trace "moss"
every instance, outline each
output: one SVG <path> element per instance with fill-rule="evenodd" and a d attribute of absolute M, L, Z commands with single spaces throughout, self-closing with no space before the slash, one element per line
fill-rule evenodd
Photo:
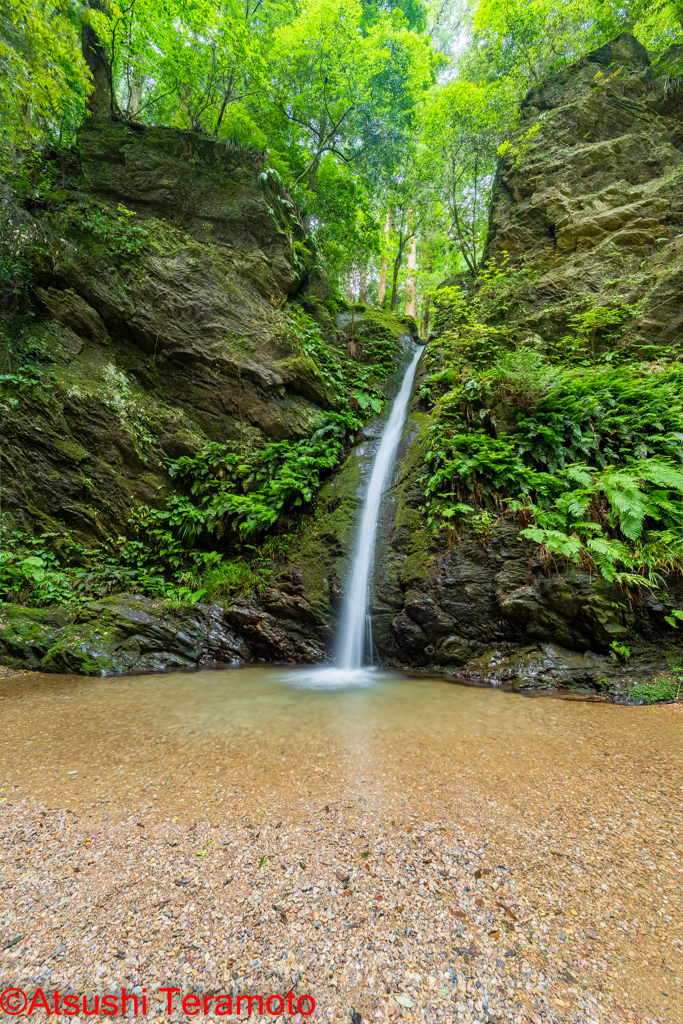
<path fill-rule="evenodd" d="M 408 334 L 412 335 L 415 331 L 415 324 L 412 318 L 398 315 L 390 311 L 375 307 L 365 306 L 362 311 L 366 324 L 364 328 L 365 333 L 379 335 L 386 333 L 390 334 L 394 339 L 398 339 Z"/>
<path fill-rule="evenodd" d="M 1 603 L 0 608 L 0 660 L 11 668 L 38 668 L 41 660 L 54 643 L 54 638 L 67 628 L 73 618 L 74 610 L 69 608 L 53 609 L 40 609 L 26 608 L 13 604 Z"/>
<path fill-rule="evenodd" d="M 63 673 L 87 675 L 103 675 L 112 674 L 121 669 L 116 661 L 105 648 L 94 651 L 87 649 L 76 648 L 73 641 L 62 640 L 53 645 L 38 666 L 41 671 Z"/>
<path fill-rule="evenodd" d="M 413 588 L 423 590 L 433 572 L 435 561 L 434 553 L 430 549 L 430 537 L 424 528 L 411 533 L 408 546 L 408 553 L 400 568 L 399 579 L 404 590 L 409 591 Z"/>
<path fill-rule="evenodd" d="M 300 537 L 288 557 L 300 567 L 303 587 L 308 601 L 315 613 L 325 622 L 329 623 L 339 591 L 339 580 L 344 574 L 353 547 L 361 498 L 363 461 L 360 453 L 354 451 L 329 483 L 324 486 L 317 499 L 312 520 L 302 520 Z"/>

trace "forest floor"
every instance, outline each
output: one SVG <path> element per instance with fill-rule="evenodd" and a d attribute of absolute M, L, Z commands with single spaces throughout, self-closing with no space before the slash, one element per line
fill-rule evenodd
<path fill-rule="evenodd" d="M 679 1024 L 683 1017 L 681 818 L 683 706 L 618 707 L 604 703 L 461 691 L 472 705 L 467 728 L 451 734 L 420 717 L 404 727 L 369 720 L 365 736 L 347 736 L 337 720 L 313 729 L 305 716 L 267 729 L 177 729 L 123 699 L 134 683 L 26 676 L 4 680 L 0 694 L 0 797 L 0 987 L 94 995 L 129 990 L 144 995 L 149 1019 L 167 1020 L 165 987 L 175 987 L 172 1020 L 190 1019 L 193 1003 L 183 1012 L 179 999 L 187 993 L 241 995 L 310 994 L 316 1002 L 312 1016 L 286 1014 L 280 1019 L 361 1022 L 481 1021 L 519 1024 L 653 1022 Z M 98 687 L 98 702 L 74 701 Z M 504 712 L 488 718 L 486 708 L 494 702 Z"/>

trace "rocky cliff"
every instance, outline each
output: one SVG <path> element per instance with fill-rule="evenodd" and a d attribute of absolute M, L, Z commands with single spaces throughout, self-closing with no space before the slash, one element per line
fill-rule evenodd
<path fill-rule="evenodd" d="M 131 518 L 140 507 L 163 509 L 176 490 L 168 462 L 194 456 L 212 442 L 241 455 L 262 450 L 264 444 L 308 439 L 324 413 L 345 408 L 338 387 L 298 329 L 303 310 L 318 323 L 333 362 L 354 372 L 375 341 L 391 371 L 411 328 L 392 317 L 354 311 L 352 356 L 336 324 L 328 287 L 317 269 L 314 248 L 296 211 L 262 154 L 184 131 L 148 129 L 95 118 L 82 129 L 78 152 L 45 153 L 26 164 L 2 187 L 3 247 L 0 265 L 4 306 L 0 311 L 3 536 L 6 556 L 28 576 L 43 580 L 43 600 L 5 604 L 0 617 L 0 650 L 7 663 L 56 671 L 103 672 L 255 657 L 311 660 L 322 656 L 330 625 L 311 615 L 298 573 L 285 565 L 252 600 L 229 594 L 215 607 L 156 599 L 153 592 L 107 595 L 123 588 L 112 569 L 94 601 L 92 588 L 60 605 L 58 564 L 87 567 L 126 540 L 143 547 L 154 542 L 150 525 L 137 532 Z M 230 560 L 231 540 L 225 537 L 215 545 Z M 165 555 L 170 571 L 175 554 L 169 547 Z"/>
<path fill-rule="evenodd" d="M 580 309 L 634 309 L 616 340 L 607 331 L 592 337 L 601 357 L 636 365 L 635 382 L 654 377 L 683 356 L 683 85 L 683 47 L 652 55 L 632 36 L 625 34 L 535 88 L 523 101 L 520 121 L 498 172 L 490 218 L 488 254 L 509 273 L 504 307 L 488 314 L 488 324 L 506 329 L 509 347 L 553 357 L 565 342 L 571 317 Z M 536 544 L 523 538 L 513 520 L 499 520 L 485 537 L 468 532 L 435 539 L 425 524 L 425 460 L 434 418 L 418 400 L 405 438 L 405 451 L 382 533 L 391 535 L 378 563 L 375 616 L 377 645 L 386 662 L 431 667 L 484 680 L 534 685 L 590 685 L 608 689 L 626 674 L 646 677 L 665 667 L 664 650 L 677 648 L 678 635 L 664 620 L 668 609 L 681 606 L 681 579 L 675 572 L 660 592 L 644 589 L 629 593 L 587 571 L 550 568 L 539 560 Z M 498 395 L 478 408 L 494 438 L 505 438 L 521 412 L 512 395 Z M 629 647 L 628 671 L 610 651 L 615 641 Z M 429 345 L 437 352 L 443 342 L 437 336 Z"/>
<path fill-rule="evenodd" d="M 314 262 L 303 229 L 281 189 L 270 180 L 261 156 L 170 129 L 136 130 L 101 120 L 83 130 L 79 156 L 45 189 L 29 180 L 21 208 L 6 194 L 4 215 L 12 220 L 25 250 L 43 252 L 33 272 L 32 301 L 35 315 L 5 320 L 8 371 L 29 352 L 40 374 L 34 382 L 5 382 L 4 424 L 4 513 L 15 522 L 71 531 L 86 543 L 124 532 L 134 503 L 159 504 L 159 490 L 169 482 L 162 460 L 194 452 L 204 440 L 302 437 L 313 417 L 331 404 L 332 398 L 310 359 L 295 356 L 287 337 L 286 303 L 302 286 Z"/>
<path fill-rule="evenodd" d="M 172 486 L 163 460 L 195 452 L 208 440 L 249 442 L 306 437 L 320 411 L 340 406 L 338 397 L 316 360 L 291 344 L 289 310 L 294 300 L 307 304 L 333 344 L 340 343 L 330 311 L 313 293 L 314 256 L 293 208 L 259 157 L 183 133 L 104 124 L 85 131 L 79 164 L 63 171 L 58 196 L 30 198 L 11 214 L 23 235 L 47 239 L 51 263 L 34 283 L 37 317 L 14 321 L 12 345 L 39 353 L 41 376 L 14 384 L 5 409 L 5 510 L 16 524 L 91 543 L 123 530 L 136 502 L 162 505 Z M 593 364 L 634 366 L 631 395 L 653 381 L 669 396 L 681 338 L 683 237 L 683 96 L 680 46 L 656 56 L 626 34 L 546 81 L 526 97 L 495 183 L 488 240 L 489 263 L 503 268 L 497 301 L 482 308 L 479 339 L 498 338 L 512 352 L 555 364 L 573 343 L 590 345 Z M 427 348 L 378 540 L 373 603 L 374 639 L 383 663 L 520 686 L 587 686 L 619 693 L 624 677 L 648 679 L 666 666 L 662 654 L 678 644 L 666 614 L 681 603 L 681 575 L 665 572 L 660 588 L 627 588 L 584 567 L 559 566 L 541 555 L 514 516 L 487 512 L 484 527 L 437 528 L 426 497 L 427 467 L 442 420 L 431 391 L 449 342 L 438 326 Z M 61 608 L 3 607 L 0 646 L 5 662 L 55 671 L 123 671 L 254 658 L 316 660 L 329 656 L 366 480 L 381 423 L 375 420 L 362 432 L 342 469 L 331 477 L 298 522 L 285 553 L 276 558 L 267 586 L 211 605 L 116 596 Z M 459 407 L 492 442 L 506 443 L 543 391 L 520 394 L 503 386 Z M 398 361 L 410 342 L 409 327 L 365 311 L 353 331 L 384 332 Z M 574 328 L 586 311 L 606 311 L 607 328 Z M 621 424 L 620 445 L 644 444 Z M 670 424 L 658 426 L 652 413 L 648 429 L 676 435 Z M 628 646 L 628 666 L 613 651 Z M 399 374 L 382 385 L 390 394 Z M 338 324 L 348 331 L 349 313 Z"/>

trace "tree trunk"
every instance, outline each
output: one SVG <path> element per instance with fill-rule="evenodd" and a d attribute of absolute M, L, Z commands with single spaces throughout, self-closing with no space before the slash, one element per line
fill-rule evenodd
<path fill-rule="evenodd" d="M 387 285 L 387 279 L 388 261 L 387 257 L 383 257 L 381 264 L 380 274 L 379 289 L 378 302 L 380 306 L 383 306 L 385 300 Z"/>
<path fill-rule="evenodd" d="M 129 93 L 129 97 L 127 109 L 127 114 L 133 117 L 135 117 L 140 106 L 143 91 L 144 81 L 141 77 L 130 84 Z"/>
<path fill-rule="evenodd" d="M 224 116 L 227 105 L 233 93 L 233 76 L 231 75 L 229 84 L 225 91 L 220 111 L 216 123 L 214 131 L 214 135 L 217 136 Z"/>
<path fill-rule="evenodd" d="M 416 280 L 417 258 L 417 238 L 414 234 L 410 246 L 408 257 L 408 276 L 406 281 L 405 300 L 405 314 L 414 318 L 416 315 Z"/>
<path fill-rule="evenodd" d="M 346 294 L 348 303 L 352 306 L 355 301 L 353 286 L 353 279 L 352 274 L 350 271 L 347 277 L 347 283 Z"/>
<path fill-rule="evenodd" d="M 400 239 L 398 252 L 393 264 L 392 287 L 390 306 L 391 311 L 395 311 L 398 301 L 398 276 L 402 260 L 404 243 L 402 239 Z"/>
<path fill-rule="evenodd" d="M 81 36 L 82 55 L 92 75 L 93 88 L 86 100 L 86 113 L 91 116 L 110 116 L 117 108 L 114 96 L 111 69 L 105 48 L 91 25 L 83 24 Z M 102 0 L 89 0 L 88 7 L 99 12 L 105 12 L 106 8 Z"/>
<path fill-rule="evenodd" d="M 367 305 L 367 296 L 368 274 L 367 264 L 364 264 L 361 273 L 360 278 L 359 301 L 362 305 Z"/>
<path fill-rule="evenodd" d="M 86 109 L 88 114 L 92 116 L 102 116 L 111 115 L 113 104 L 110 86 L 109 66 L 105 51 L 93 28 L 88 25 L 83 25 L 82 34 L 82 49 L 83 57 L 91 72 L 93 83 L 93 88 L 86 100 Z"/>
<path fill-rule="evenodd" d="M 386 294 L 388 262 L 388 257 L 384 254 L 381 264 L 378 301 L 380 306 L 383 306 Z M 384 229 L 384 252 L 388 248 L 390 229 L 390 216 L 387 212 Z"/>

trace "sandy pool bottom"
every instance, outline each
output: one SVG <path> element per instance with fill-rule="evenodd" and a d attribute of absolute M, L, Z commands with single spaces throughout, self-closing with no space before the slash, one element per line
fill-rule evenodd
<path fill-rule="evenodd" d="M 683 708 L 627 708 L 574 699 L 530 698 L 433 679 L 376 674 L 343 688 L 297 669 L 260 668 L 107 679 L 31 675 L 0 680 L 0 817 L 0 988 L 99 994 L 145 989 L 148 1017 L 167 1021 L 165 986 L 199 994 L 254 995 L 313 995 L 314 1014 L 286 1013 L 277 1019 L 331 1021 L 558 1022 L 683 1022 L 681 823 Z M 174 996 L 172 1020 L 191 1019 Z"/>

